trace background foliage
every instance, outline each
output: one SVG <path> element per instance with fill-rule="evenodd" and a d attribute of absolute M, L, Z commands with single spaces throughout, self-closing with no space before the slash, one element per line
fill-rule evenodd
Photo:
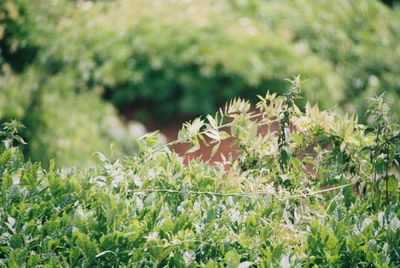
<path fill-rule="evenodd" d="M 87 9 L 75 9 L 71 19 L 60 22 L 50 46 L 43 55 L 43 63 L 47 69 L 70 73 L 81 84 L 93 89 L 103 91 L 120 109 L 127 105 L 148 110 L 161 119 L 169 118 L 174 115 L 191 116 L 213 111 L 224 102 L 237 95 L 253 96 L 267 88 L 283 89 L 281 82 L 283 78 L 299 73 L 306 78 L 313 77 L 307 88 L 307 93 L 324 104 L 329 103 L 329 99 L 340 100 L 340 79 L 335 79 L 335 75 L 329 63 L 323 62 L 308 54 L 303 57 L 294 46 L 263 25 L 249 18 L 244 18 L 221 3 L 214 1 L 118 1 L 109 3 L 94 5 Z"/>
<path fill-rule="evenodd" d="M 239 1 L 231 0 L 233 6 L 242 10 L 250 17 L 256 17 L 276 31 L 287 37 L 291 41 L 302 45 L 308 51 L 322 59 L 328 61 L 333 64 L 336 72 L 345 83 L 345 96 L 341 105 L 346 109 L 363 115 L 367 108 L 364 98 L 385 92 L 394 100 L 392 104 L 397 118 L 400 112 L 395 102 L 399 100 L 400 84 L 399 75 L 400 71 L 398 63 L 400 56 L 400 30 L 398 26 L 400 22 L 399 9 L 398 5 L 391 9 L 377 1 L 329 1 L 317 2 L 304 0 L 288 1 Z"/>
<path fill-rule="evenodd" d="M 115 142 L 112 149 L 114 155 L 131 154 L 135 152 L 135 138 L 146 133 L 144 127 L 134 121 L 124 126 L 112 105 L 102 100 L 98 94 L 78 89 L 79 85 L 65 72 L 59 75 L 50 70 L 43 70 L 38 63 L 41 54 L 46 48 L 46 38 L 53 33 L 57 18 L 67 10 L 69 3 L 61 1 L 2 1 L 0 11 L 2 36 L 1 41 L 1 47 L 0 104 L 0 122 L 4 122 L 12 118 L 22 121 L 29 129 L 22 134 L 30 143 L 24 151 L 33 161 L 42 161 L 45 167 L 50 159 L 54 159 L 56 163 L 67 167 L 88 165 L 94 162 L 92 155 L 95 150 L 110 153 L 110 144 Z"/>
<path fill-rule="evenodd" d="M 10 65 L 14 69 L 18 71 L 22 70 L 24 66 L 32 60 L 36 54 L 37 50 L 36 44 L 34 42 L 34 14 L 29 5 L 28 6 L 29 1 L 23 0 L 5 0 L 0 2 L 0 66 L 6 63 Z"/>

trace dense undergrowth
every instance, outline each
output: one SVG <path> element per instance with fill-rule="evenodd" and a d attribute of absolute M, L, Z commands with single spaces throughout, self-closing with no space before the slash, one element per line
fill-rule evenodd
<path fill-rule="evenodd" d="M 191 143 L 194 151 L 204 140 L 211 146 L 217 146 L 224 139 L 234 137 L 239 157 L 226 156 L 224 162 L 213 165 L 194 159 L 184 166 L 182 158 L 157 141 L 157 133 L 151 133 L 139 139 L 139 154 L 113 161 L 109 156 L 98 154 L 99 164 L 89 169 L 57 169 L 53 161 L 48 169 L 42 169 L 40 163 L 25 161 L 17 145 L 24 142 L 18 135 L 18 124 L 14 121 L 4 125 L 3 138 L 4 145 L 0 157 L 0 264 L 10 267 L 60 267 L 109 267 L 113 266 L 144 267 L 269 267 L 273 266 L 292 267 L 398 267 L 400 263 L 400 210 L 398 180 L 399 176 L 399 126 L 390 121 L 388 107 L 381 96 L 371 100 L 369 111 L 370 125 L 360 125 L 355 116 L 340 116 L 308 104 L 302 110 L 293 103 L 298 98 L 299 82 L 297 77 L 286 95 L 267 94 L 260 99 L 255 112 L 245 100 L 235 99 L 213 117 L 199 118 L 185 124 L 176 142 Z M 257 129 L 277 123 L 281 128 L 277 131 L 271 131 L 261 137 Z"/>

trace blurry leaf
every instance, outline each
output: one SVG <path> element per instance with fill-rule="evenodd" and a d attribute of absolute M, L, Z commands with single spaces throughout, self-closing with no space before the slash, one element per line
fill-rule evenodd
<path fill-rule="evenodd" d="M 253 263 L 248 261 L 244 261 L 246 262 L 241 262 L 238 267 L 239 268 L 247 268 L 251 266 L 252 264 L 253 266 Z"/>
<path fill-rule="evenodd" d="M 277 261 L 281 259 L 281 256 L 283 252 L 283 248 L 284 249 L 282 244 L 277 245 L 273 250 L 272 253 L 272 259 Z"/>
<path fill-rule="evenodd" d="M 156 193 L 153 192 L 149 194 L 144 200 L 144 204 L 147 208 L 147 206 L 151 206 L 155 200 L 156 198 Z"/>
<path fill-rule="evenodd" d="M 218 142 L 221 141 L 220 134 L 218 130 L 210 129 L 209 129 L 205 132 L 205 136 L 206 135 L 210 138 Z"/>
<path fill-rule="evenodd" d="M 214 129 L 218 129 L 218 125 L 216 120 L 210 115 L 207 115 L 206 117 L 207 119 L 210 124 L 210 126 Z"/>
<path fill-rule="evenodd" d="M 77 230 L 74 230 L 73 235 L 75 237 L 76 241 L 76 245 L 82 253 L 88 265 L 91 265 L 95 260 L 97 253 L 97 245 L 85 234 Z"/>
<path fill-rule="evenodd" d="M 394 200 L 398 200 L 399 192 L 398 184 L 398 180 L 396 176 L 392 175 L 391 174 L 388 178 L 388 189 L 391 196 Z"/>
<path fill-rule="evenodd" d="M 280 262 L 281 268 L 290 268 L 289 256 L 287 255 L 285 255 L 281 260 Z"/>
<path fill-rule="evenodd" d="M 237 267 L 238 267 L 240 263 L 240 256 L 235 250 L 231 250 L 225 253 L 224 259 L 227 265 L 227 267 L 232 267 L 230 268 Z"/>
<path fill-rule="evenodd" d="M 218 143 L 212 147 L 212 150 L 210 155 L 210 159 L 214 157 L 218 151 L 220 147 L 221 143 Z"/>

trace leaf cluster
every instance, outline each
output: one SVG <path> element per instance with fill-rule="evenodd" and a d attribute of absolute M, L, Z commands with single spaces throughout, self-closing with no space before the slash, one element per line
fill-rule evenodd
<path fill-rule="evenodd" d="M 177 141 L 197 145 L 198 140 L 205 140 L 211 147 L 230 137 L 237 145 L 237 155 L 226 156 L 225 162 L 212 165 L 195 158 L 184 165 L 183 159 L 157 140 L 157 133 L 149 134 L 138 140 L 139 153 L 116 161 L 98 153 L 99 163 L 90 170 L 74 169 L 56 169 L 53 161 L 48 169 L 23 160 L 15 147 L 2 149 L 0 156 L 0 264 L 11 267 L 60 266 L 89 267 L 93 266 L 228 267 L 314 266 L 319 267 L 351 266 L 372 267 L 395 267 L 400 265 L 400 207 L 398 195 L 399 168 L 395 160 L 398 153 L 398 127 L 395 123 L 376 125 L 390 129 L 380 134 L 379 127 L 360 125 L 355 117 L 338 115 L 308 104 L 304 108 L 290 102 L 297 90 L 282 97 L 272 92 L 261 97 L 255 111 L 246 100 L 234 99 L 215 116 L 195 120 L 184 125 Z M 378 117 L 380 98 L 373 102 L 371 113 Z M 386 148 L 381 142 L 395 149 L 382 156 Z M 267 134 L 257 131 L 264 126 L 268 128 Z M 295 78 L 292 82 L 292 90 L 299 85 Z M 15 124 L 6 126 L 13 134 Z M 288 123 L 288 128 L 282 130 L 279 125 Z M 285 152 L 285 166 L 280 165 Z"/>

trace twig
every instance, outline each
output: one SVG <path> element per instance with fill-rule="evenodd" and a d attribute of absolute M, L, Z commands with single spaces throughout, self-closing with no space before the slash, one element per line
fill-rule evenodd
<path fill-rule="evenodd" d="M 140 193 L 153 193 L 151 192 L 160 193 L 179 194 L 186 193 L 184 194 L 199 195 L 222 196 L 232 196 L 248 198 L 259 198 L 266 195 L 270 194 L 270 192 L 262 191 L 264 192 L 254 192 L 250 193 L 246 192 L 223 192 L 201 191 L 190 191 L 184 192 L 179 190 L 167 189 L 142 188 L 144 189 L 135 189 L 131 192 Z M 299 194 L 291 195 L 280 199 L 281 201 L 296 198 L 302 198 L 319 194 L 327 192 L 341 189 L 355 184 L 354 182 L 334 187 L 316 191 Z"/>

